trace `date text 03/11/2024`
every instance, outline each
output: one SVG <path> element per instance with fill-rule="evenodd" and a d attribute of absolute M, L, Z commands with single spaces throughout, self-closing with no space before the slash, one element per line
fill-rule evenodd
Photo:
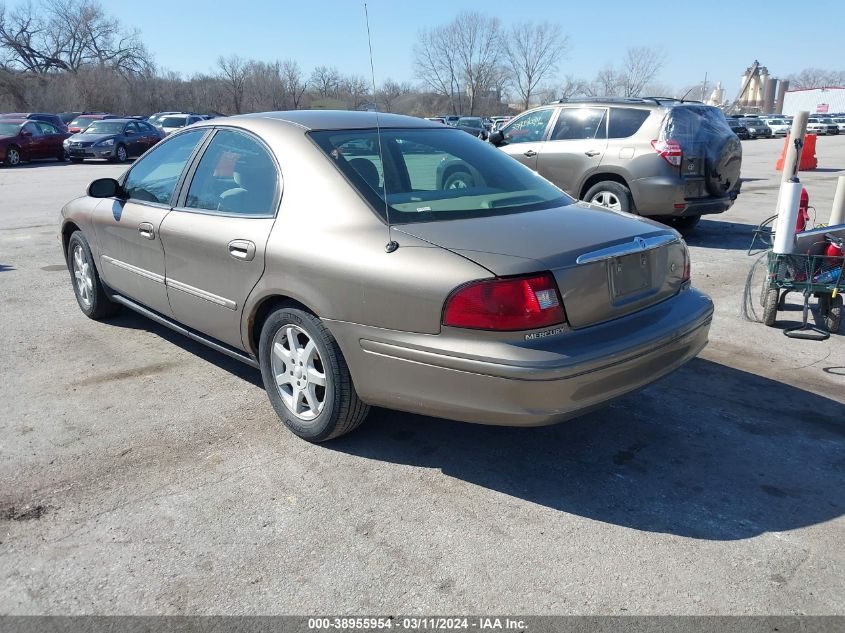
<path fill-rule="evenodd" d="M 396 628 L 402 630 L 466 630 L 470 629 L 489 630 L 501 630 L 524 631 L 527 626 L 523 620 L 505 617 L 426 617 L 418 616 L 414 617 L 319 617 L 308 619 L 308 628 L 312 630 L 342 629 L 349 630 L 379 630 Z"/>

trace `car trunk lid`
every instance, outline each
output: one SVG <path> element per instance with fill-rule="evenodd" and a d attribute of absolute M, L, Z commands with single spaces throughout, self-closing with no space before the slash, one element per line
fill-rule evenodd
<path fill-rule="evenodd" d="M 649 306 L 677 293 L 683 283 L 685 248 L 675 232 L 662 225 L 623 213 L 580 203 L 553 209 L 480 218 L 400 225 L 398 230 L 454 252 L 482 266 L 497 276 L 526 274 L 547 270 L 553 272 L 562 297 L 569 324 L 574 328 L 584 327 L 622 316 Z"/>

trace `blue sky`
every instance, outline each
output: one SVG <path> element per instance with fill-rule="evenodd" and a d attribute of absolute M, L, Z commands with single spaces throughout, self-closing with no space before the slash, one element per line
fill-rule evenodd
<path fill-rule="evenodd" d="M 390 0 L 368 0 L 377 83 L 388 77 L 417 82 L 413 75 L 412 48 L 419 28 L 446 23 L 462 10 L 481 8 L 504 22 L 548 20 L 559 23 L 570 37 L 571 51 L 561 64 L 559 73 L 591 78 L 603 67 L 620 59 L 628 46 L 651 46 L 663 49 L 667 60 L 657 80 L 675 90 L 703 80 L 706 71 L 709 85 L 721 80 L 731 98 L 739 87 L 740 73 L 757 58 L 774 76 L 782 77 L 810 66 L 839 70 L 845 65 L 842 6 L 830 0 L 816 1 L 798 16 L 799 35 L 808 35 L 806 42 L 795 42 L 789 30 L 791 13 L 796 3 L 779 0 L 763 3 L 689 0 L 684 2 L 538 0 L 428 0 L 421 2 Z M 105 8 L 128 25 L 137 27 L 161 66 L 186 74 L 212 71 L 217 56 L 234 54 L 263 60 L 295 58 L 306 72 L 319 65 L 335 66 L 342 72 L 370 76 L 363 5 L 360 0 L 310 0 L 293 2 L 265 0 L 175 2 L 171 0 L 103 0 Z"/>

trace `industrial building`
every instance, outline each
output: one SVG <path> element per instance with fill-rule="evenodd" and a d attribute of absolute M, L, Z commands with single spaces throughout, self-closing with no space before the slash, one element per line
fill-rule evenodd
<path fill-rule="evenodd" d="M 790 90 L 786 92 L 784 100 L 782 113 L 786 115 L 794 115 L 799 111 L 807 111 L 813 114 L 829 114 L 845 112 L 845 87 L 841 86 Z"/>

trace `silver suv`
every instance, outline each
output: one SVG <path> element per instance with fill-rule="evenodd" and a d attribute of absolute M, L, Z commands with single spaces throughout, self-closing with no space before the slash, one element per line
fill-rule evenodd
<path fill-rule="evenodd" d="M 614 209 L 653 217 L 681 230 L 693 229 L 703 214 L 722 213 L 732 206 L 740 190 L 741 144 L 719 109 L 699 103 L 660 98 L 602 98 L 563 101 L 529 110 L 514 118 L 499 131 L 491 134 L 490 141 L 576 198 Z"/>

